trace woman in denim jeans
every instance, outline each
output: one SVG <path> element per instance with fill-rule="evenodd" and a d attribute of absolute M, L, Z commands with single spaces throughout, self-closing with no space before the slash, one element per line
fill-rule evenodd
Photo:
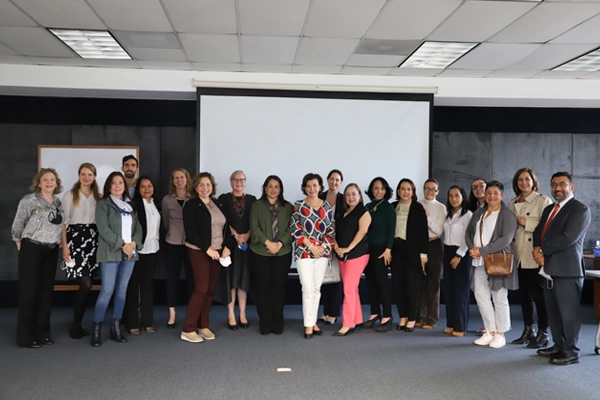
<path fill-rule="evenodd" d="M 115 293 L 113 318 L 111 332 L 111 339 L 122 344 L 127 341 L 122 334 L 120 327 L 120 322 L 123 312 L 128 283 L 132 273 L 134 264 L 138 257 L 138 252 L 142 247 L 142 229 L 139 223 L 134 204 L 132 203 L 125 185 L 125 180 L 121 172 L 115 171 L 108 176 L 105 183 L 103 192 L 105 196 L 97 203 L 96 212 L 96 222 L 99 234 L 97 260 L 100 264 L 102 287 L 95 306 L 93 331 L 91 338 L 91 345 L 98 348 L 101 344 L 101 325 L 112 295 Z"/>

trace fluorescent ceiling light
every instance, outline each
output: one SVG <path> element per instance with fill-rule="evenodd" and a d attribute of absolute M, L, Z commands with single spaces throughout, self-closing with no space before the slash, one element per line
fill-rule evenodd
<path fill-rule="evenodd" d="M 120 45 L 108 31 L 71 30 L 61 29 L 50 29 L 48 30 L 74 51 L 81 57 L 85 59 L 107 59 L 132 60 L 129 55 Z"/>
<path fill-rule="evenodd" d="M 600 69 L 600 48 L 593 51 L 559 66 L 551 70 L 554 71 L 596 71 Z"/>
<path fill-rule="evenodd" d="M 399 68 L 435 68 L 442 69 L 448 67 L 480 43 L 424 42 L 416 51 L 399 66 Z"/>

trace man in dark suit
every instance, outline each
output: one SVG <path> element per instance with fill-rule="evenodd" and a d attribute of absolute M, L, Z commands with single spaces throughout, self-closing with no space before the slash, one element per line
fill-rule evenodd
<path fill-rule="evenodd" d="M 577 343 L 581 327 L 580 302 L 584 276 L 583 253 L 583 241 L 591 220 L 591 213 L 589 207 L 573 198 L 574 185 L 570 174 L 566 172 L 557 172 L 552 176 L 551 183 L 552 195 L 557 203 L 545 208 L 533 236 L 534 244 L 533 256 L 536 261 L 552 279 L 544 289 L 545 298 L 554 345 L 537 351 L 538 356 L 549 357 L 552 364 L 567 365 L 579 362 L 579 349 Z"/>

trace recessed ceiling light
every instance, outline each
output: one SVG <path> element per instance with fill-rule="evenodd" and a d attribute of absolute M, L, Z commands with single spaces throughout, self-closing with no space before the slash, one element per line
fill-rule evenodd
<path fill-rule="evenodd" d="M 551 70 L 553 71 L 595 71 L 600 70 L 600 48 L 593 51 L 559 66 Z"/>
<path fill-rule="evenodd" d="M 399 66 L 399 68 L 445 68 L 460 58 L 480 43 L 439 42 L 424 42 L 416 51 Z"/>
<path fill-rule="evenodd" d="M 133 59 L 129 55 L 120 45 L 108 31 L 71 30 L 63 29 L 47 29 L 54 35 L 73 50 L 81 57 L 85 59 L 108 59 L 129 60 Z"/>

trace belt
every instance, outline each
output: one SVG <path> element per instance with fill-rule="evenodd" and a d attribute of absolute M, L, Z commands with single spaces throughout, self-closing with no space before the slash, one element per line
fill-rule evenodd
<path fill-rule="evenodd" d="M 24 238 L 24 240 L 26 240 L 33 244 L 40 246 L 42 246 L 48 248 L 53 249 L 58 246 L 54 243 L 45 243 L 41 242 L 28 238 Z"/>

